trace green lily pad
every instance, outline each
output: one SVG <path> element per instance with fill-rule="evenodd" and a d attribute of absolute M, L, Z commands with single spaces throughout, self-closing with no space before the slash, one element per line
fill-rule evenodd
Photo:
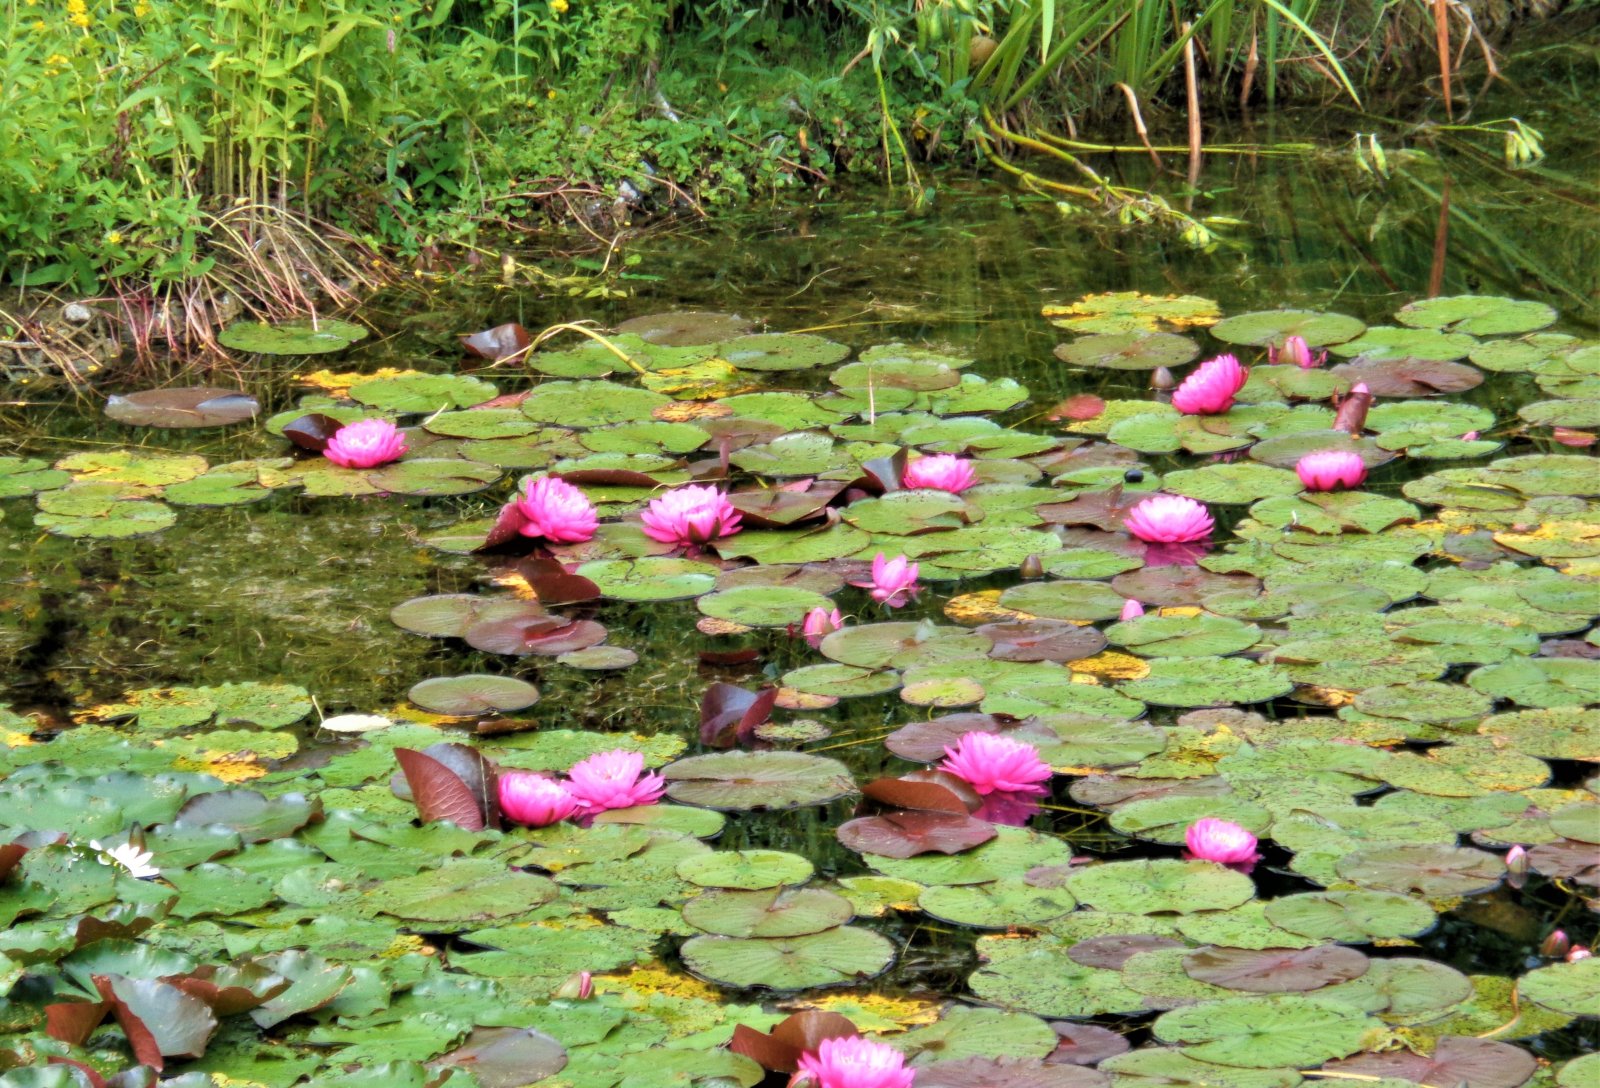
<path fill-rule="evenodd" d="M 668 794 L 674 801 L 716 809 L 784 809 L 825 803 L 854 790 L 854 780 L 847 768 L 836 760 L 797 752 L 770 751 L 766 752 L 729 752 L 692 757 L 668 765 L 662 773 L 668 782 Z"/>
<path fill-rule="evenodd" d="M 1069 878 L 1067 886 L 1081 902 L 1098 910 L 1143 914 L 1171 912 L 1184 913 L 1202 910 L 1225 910 L 1248 901 L 1255 895 L 1254 885 L 1248 876 L 1209 862 L 1157 859 L 1103 863 L 1080 870 Z"/>
<path fill-rule="evenodd" d="M 850 348 L 816 335 L 791 333 L 772 333 L 747 335 L 723 341 L 716 346 L 717 355 L 741 370 L 764 371 L 793 371 L 833 365 L 849 356 Z"/>
<path fill-rule="evenodd" d="M 808 612 L 815 608 L 826 608 L 831 604 L 827 597 L 802 588 L 779 586 L 748 586 L 710 593 L 697 599 L 697 607 L 702 614 L 752 627 L 777 627 L 800 623 Z"/>
<path fill-rule="evenodd" d="M 792 938 L 821 932 L 849 922 L 855 912 L 848 899 L 821 888 L 768 888 L 760 890 L 723 890 L 708 892 L 695 897 L 684 905 L 682 918 L 690 924 L 715 935 L 743 938 Z M 712 854 L 704 857 L 714 858 L 722 855 Z"/>
<path fill-rule="evenodd" d="M 1522 706 L 1546 708 L 1600 704 L 1600 660 L 1523 658 L 1480 667 L 1468 675 L 1467 682 L 1475 691 L 1505 699 Z"/>
<path fill-rule="evenodd" d="M 1570 963 L 1558 963 L 1530 971 L 1519 980 L 1518 990 L 1522 998 L 1548 1009 L 1569 1015 L 1591 1018 L 1600 1017 L 1600 959 L 1591 957 Z"/>
<path fill-rule="evenodd" d="M 1480 336 L 1525 333 L 1546 327 L 1557 319 L 1557 311 L 1543 303 L 1488 296 L 1463 295 L 1430 298 L 1408 304 L 1396 313 L 1396 319 L 1403 325 L 1414 328 L 1441 329 Z"/>
<path fill-rule="evenodd" d="M 349 398 L 378 409 L 401 413 L 429 413 L 451 408 L 466 408 L 492 398 L 499 392 L 492 383 L 471 376 L 415 373 L 407 373 L 388 377 L 375 378 L 356 383 L 349 390 Z"/>
<path fill-rule="evenodd" d="M 520 407 L 524 415 L 531 420 L 571 427 L 596 427 L 608 424 L 641 422 L 650 419 L 652 410 L 671 402 L 669 397 L 646 389 L 605 381 L 556 381 L 540 384 L 524 399 Z"/>
<path fill-rule="evenodd" d="M 1363 1048 L 1364 1035 L 1379 1023 L 1355 1010 L 1297 995 L 1277 995 L 1208 1002 L 1163 1013 L 1151 1027 L 1158 1040 L 1180 1044 L 1182 1052 L 1190 1057 L 1219 1064 L 1257 1068 L 1285 1066 L 1302 1067 L 1351 1054 Z"/>
<path fill-rule="evenodd" d="M 1313 348 L 1348 341 L 1361 334 L 1367 326 L 1359 320 L 1345 315 L 1303 310 L 1273 310 L 1251 312 L 1226 318 L 1211 327 L 1211 334 L 1226 343 L 1281 347 L 1289 336 L 1298 336 Z"/>
<path fill-rule="evenodd" d="M 1166 332 L 1136 331 L 1090 335 L 1057 346 L 1053 352 L 1058 360 L 1073 366 L 1122 370 L 1148 370 L 1160 367 L 1176 367 L 1188 363 L 1199 354 L 1199 345 L 1190 338 Z"/>
<path fill-rule="evenodd" d="M 1167 473 L 1164 477 L 1164 489 L 1207 503 L 1234 504 L 1247 503 L 1273 496 L 1297 495 L 1304 487 L 1295 472 L 1255 462 L 1241 461 Z"/>
<path fill-rule="evenodd" d="M 518 914 L 554 898 L 558 887 L 545 877 L 508 868 L 501 862 L 489 859 L 452 858 L 439 867 L 414 876 L 388 880 L 367 891 L 364 897 L 374 910 L 406 919 L 447 922 L 468 922 Z"/>
<path fill-rule="evenodd" d="M 53 468 L 44 460 L 13 457 L 0 457 L 0 499 L 31 496 L 41 491 L 52 490 L 70 482 L 73 476 L 68 472 Z"/>
<path fill-rule="evenodd" d="M 537 688 L 526 681 L 511 677 L 475 674 L 461 676 L 433 678 L 414 684 L 407 696 L 417 705 L 437 713 L 461 716 L 519 710 L 538 703 L 540 695 Z"/>
<path fill-rule="evenodd" d="M 983 884 L 969 885 L 941 885 L 925 889 L 918 898 L 918 906 L 929 915 L 947 922 L 980 928 L 1004 928 L 1035 925 L 1075 910 L 1076 901 L 1065 889 L 1056 887 L 1036 887 L 1019 878 L 1009 878 Z"/>
<path fill-rule="evenodd" d="M 1398 892 L 1409 892 L 1436 897 L 1471 894 L 1494 887 L 1507 874 L 1502 858 L 1477 850 L 1440 844 L 1417 844 L 1380 847 L 1349 854 L 1337 862 L 1337 871 L 1342 878 L 1369 888 Z"/>
<path fill-rule="evenodd" d="M 695 937 L 684 943 L 680 951 L 684 963 L 697 975 L 726 985 L 740 987 L 761 986 L 778 990 L 794 990 L 833 986 L 866 980 L 882 972 L 894 959 L 894 945 L 875 932 L 845 925 L 819 933 L 790 938 L 746 939 L 718 936 Z"/>
<path fill-rule="evenodd" d="M 677 866 L 677 876 L 701 887 L 748 890 L 768 889 L 805 883 L 813 874 L 813 866 L 807 859 L 795 854 L 770 850 L 742 850 L 710 853 L 687 858 Z"/>
<path fill-rule="evenodd" d="M 979 938 L 977 952 L 984 965 L 967 980 L 974 994 L 982 1000 L 1009 1009 L 1023 1010 L 1047 1017 L 1082 1017 L 1145 1011 L 1145 996 L 1127 986 L 1118 971 L 1080 964 L 1067 954 L 1073 942 L 1053 936 Z"/>
<path fill-rule="evenodd" d="M 1276 898 L 1266 904 L 1265 916 L 1274 925 L 1306 937 L 1355 943 L 1416 936 L 1432 928 L 1436 919 L 1435 913 L 1426 903 L 1407 895 L 1373 891 L 1329 891 L 1304 893 Z"/>
<path fill-rule="evenodd" d="M 355 323 L 329 318 L 291 320 L 270 324 L 263 322 L 237 322 L 218 333 L 218 341 L 222 346 L 241 351 L 273 355 L 311 355 L 340 351 L 367 337 L 368 329 Z"/>
<path fill-rule="evenodd" d="M 1170 616 L 1146 615 L 1112 625 L 1105 631 L 1108 641 L 1144 656 L 1166 657 L 1222 656 L 1240 652 L 1255 644 L 1261 637 L 1260 627 L 1237 620 L 1201 614 L 1192 616 Z"/>
<path fill-rule="evenodd" d="M 1381 362 L 1414 359 L 1440 361 L 1456 360 L 1464 357 L 1479 345 L 1473 336 L 1458 332 L 1445 332 L 1424 328 L 1374 326 L 1367 329 L 1361 336 L 1334 346 L 1332 350 L 1337 355 Z"/>
<path fill-rule="evenodd" d="M 1203 327 L 1216 321 L 1220 315 L 1218 304 L 1214 300 L 1192 295 L 1146 295 L 1132 290 L 1087 295 L 1068 305 L 1050 305 L 1043 308 L 1042 315 L 1054 325 L 1076 331 L 1103 333 L 1176 328 Z"/>
<path fill-rule="evenodd" d="M 1185 657 L 1152 659 L 1148 676 L 1121 684 L 1119 691 L 1126 696 L 1159 706 L 1198 707 L 1263 702 L 1288 693 L 1295 682 L 1280 668 L 1237 658 Z"/>

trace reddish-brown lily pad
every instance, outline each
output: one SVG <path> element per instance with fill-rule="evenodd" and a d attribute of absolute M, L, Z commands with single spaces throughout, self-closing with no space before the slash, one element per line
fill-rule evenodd
<path fill-rule="evenodd" d="M 1458 393 L 1474 388 L 1483 382 L 1484 374 L 1474 367 L 1458 362 L 1412 358 L 1388 359 L 1373 359 L 1369 358 L 1339 365 L 1331 369 L 1331 373 L 1352 383 L 1366 383 L 1372 395 L 1379 397 L 1411 397 Z"/>
<path fill-rule="evenodd" d="M 848 821 L 839 827 L 836 833 L 841 843 L 858 852 L 904 859 L 927 853 L 955 854 L 993 839 L 997 833 L 993 824 L 964 814 L 928 811 L 897 811 L 882 815 L 861 817 Z"/>
<path fill-rule="evenodd" d="M 1530 1053 L 1516 1046 L 1488 1039 L 1442 1036 L 1431 1055 L 1423 1055 L 1407 1049 L 1361 1054 L 1346 1059 L 1330 1061 L 1322 1068 L 1337 1074 L 1400 1079 L 1435 1088 L 1517 1088 L 1537 1072 L 1537 1063 Z"/>
<path fill-rule="evenodd" d="M 1262 993 L 1306 991 L 1357 978 L 1367 972 L 1369 960 L 1362 952 L 1342 945 L 1327 944 L 1301 949 L 1272 948 L 1259 950 L 1215 947 L 1202 948 L 1184 957 L 1184 972 L 1194 979 L 1230 989 Z"/>

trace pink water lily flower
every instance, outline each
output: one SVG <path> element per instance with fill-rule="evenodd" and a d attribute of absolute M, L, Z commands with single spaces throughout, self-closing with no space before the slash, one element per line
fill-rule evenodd
<path fill-rule="evenodd" d="M 816 606 L 806 614 L 800 632 L 813 649 L 817 648 L 828 634 L 841 629 L 844 625 L 843 615 L 837 607 L 829 610 L 822 606 Z"/>
<path fill-rule="evenodd" d="M 1042 784 L 1054 774 L 1033 745 L 998 734 L 974 730 L 961 735 L 955 746 L 944 748 L 946 758 L 939 764 L 939 769 L 955 775 L 970 784 L 981 796 L 996 792 L 1040 794 L 1046 792 Z"/>
<path fill-rule="evenodd" d="M 1269 364 L 1293 364 L 1303 369 L 1316 368 L 1325 362 L 1328 353 L 1324 350 L 1314 355 L 1305 340 L 1299 336 L 1289 336 L 1285 341 L 1281 349 L 1268 345 Z"/>
<path fill-rule="evenodd" d="M 1366 465 L 1359 454 L 1346 450 L 1322 450 L 1305 454 L 1296 463 L 1296 472 L 1307 490 L 1321 492 L 1332 491 L 1342 486 L 1347 489 L 1357 488 L 1363 483 L 1367 475 Z"/>
<path fill-rule="evenodd" d="M 739 531 L 742 516 L 731 504 L 723 493 L 712 485 L 689 485 L 672 490 L 651 501 L 642 515 L 645 534 L 656 541 L 687 547 L 698 547 L 720 538 L 730 536 Z"/>
<path fill-rule="evenodd" d="M 497 791 L 502 813 L 513 822 L 533 827 L 543 827 L 571 817 L 579 809 L 579 801 L 566 787 L 554 779 L 536 773 L 512 771 L 501 774 L 498 781 Z"/>
<path fill-rule="evenodd" d="M 1157 494 L 1143 500 L 1130 509 L 1123 519 L 1123 527 L 1138 539 L 1152 543 L 1188 543 L 1202 540 L 1208 537 L 1214 529 L 1214 521 L 1204 504 L 1185 496 Z"/>
<path fill-rule="evenodd" d="M 666 782 L 658 773 L 643 773 L 644 761 L 642 754 L 624 749 L 617 749 L 592 755 L 576 763 L 568 773 L 568 788 L 584 812 L 589 813 L 656 803 L 664 791 Z"/>
<path fill-rule="evenodd" d="M 1235 394 L 1245 385 L 1249 373 L 1232 354 L 1225 354 L 1204 362 L 1179 385 L 1172 395 L 1172 406 L 1183 414 L 1218 414 L 1227 411 L 1233 404 Z"/>
<path fill-rule="evenodd" d="M 407 452 L 408 447 L 404 437 L 392 423 L 382 419 L 365 419 L 342 426 L 328 441 L 322 452 L 326 459 L 343 467 L 355 469 L 369 469 L 398 460 Z"/>
<path fill-rule="evenodd" d="M 1125 600 L 1119 615 L 1119 621 L 1126 621 L 1145 615 L 1145 610 L 1141 602 L 1132 598 Z"/>
<path fill-rule="evenodd" d="M 908 463 L 902 474 L 902 485 L 909 489 L 934 489 L 954 493 L 959 493 L 977 484 L 977 476 L 970 462 L 966 459 L 953 454 L 937 454 L 922 457 Z"/>
<path fill-rule="evenodd" d="M 910 602 L 920 588 L 917 584 L 919 565 L 909 562 L 903 554 L 890 559 L 880 551 L 872 561 L 870 580 L 850 583 L 870 590 L 870 597 L 890 608 L 899 608 Z"/>
<path fill-rule="evenodd" d="M 810 1088 L 913 1088 L 915 1072 L 905 1067 L 905 1056 L 893 1047 L 858 1036 L 844 1036 L 822 1040 L 814 1052 L 806 1052 L 798 1059 L 799 1073 L 792 1083 Z"/>
<path fill-rule="evenodd" d="M 1207 817 L 1194 822 L 1186 829 L 1185 842 L 1189 853 L 1194 859 L 1211 861 L 1226 865 L 1252 864 L 1260 858 L 1257 849 L 1257 837 L 1238 824 L 1226 820 Z"/>
<path fill-rule="evenodd" d="M 541 537 L 554 543 L 577 543 L 591 540 L 596 532 L 598 521 L 596 509 L 581 489 L 557 477 L 544 476 L 526 478 L 522 481 L 523 493 L 514 503 L 522 522 L 518 532 L 527 537 Z"/>

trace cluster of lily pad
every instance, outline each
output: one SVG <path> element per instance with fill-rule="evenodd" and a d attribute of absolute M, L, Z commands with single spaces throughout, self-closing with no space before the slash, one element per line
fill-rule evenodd
<path fill-rule="evenodd" d="M 0 466 L 0 494 L 38 494 L 40 526 L 76 536 L 90 499 L 156 510 L 203 479 L 205 494 L 302 487 L 308 495 L 469 494 L 529 470 L 580 488 L 599 516 L 585 540 L 508 534 L 490 509 L 428 537 L 441 552 L 479 554 L 505 591 L 396 601 L 396 625 L 496 654 L 609 670 L 638 658 L 605 642 L 607 608 L 692 599 L 702 634 L 760 651 L 838 606 L 843 627 L 812 632 L 821 661 L 778 672 L 767 690 L 707 694 L 696 755 L 683 735 L 592 734 L 511 717 L 539 700 L 528 678 L 478 674 L 419 682 L 409 698 L 443 722 L 350 724 L 357 737 L 296 766 L 306 692 L 273 684 L 137 691 L 54 738 L 0 713 L 0 764 L 10 807 L 0 819 L 0 1000 L 15 1066 L 60 1059 L 59 1084 L 132 1066 L 264 1083 L 545 1085 L 555 1088 L 758 1085 L 848 1031 L 832 1020 L 787 1024 L 771 998 L 830 1013 L 905 1055 L 917 1088 L 1202 1084 L 1292 1088 L 1306 1072 L 1418 1084 L 1517 1088 L 1540 1071 L 1521 1041 L 1600 1014 L 1600 963 L 1553 958 L 1519 976 L 1465 973 L 1406 950 L 1461 900 L 1527 878 L 1600 888 L 1600 801 L 1579 766 L 1600 762 L 1600 477 L 1587 454 L 1522 451 L 1477 465 L 1518 435 L 1488 407 L 1423 399 L 1476 386 L 1486 370 L 1530 372 L 1552 399 L 1520 410 L 1529 432 L 1576 446 L 1600 396 L 1600 345 L 1542 332 L 1554 313 L 1504 299 L 1433 299 L 1402 309 L 1393 328 L 1291 310 L 1224 318 L 1207 299 L 1094 296 L 1046 315 L 1081 336 L 1056 351 L 1069 366 L 1157 370 L 1199 358 L 1201 330 L 1246 357 L 1229 405 L 1185 414 L 1160 397 L 1075 397 L 1057 410 L 1062 427 L 1021 430 L 987 418 L 1027 400 L 1022 386 L 963 373 L 970 361 L 900 344 L 860 352 L 810 335 L 755 334 L 727 315 L 666 315 L 569 351 L 538 351 L 515 329 L 490 330 L 471 348 L 551 378 L 512 395 L 474 375 L 320 375 L 322 391 L 266 422 L 305 452 L 214 468 L 124 450 Z M 583 760 L 620 748 L 661 771 L 667 800 L 535 829 L 501 829 L 499 775 L 568 773 Z M 1031 791 L 978 790 L 961 750 L 1000 737 L 1063 779 L 1064 795 L 1146 850 L 1134 860 L 1092 860 L 1046 829 Z M 955 1001 L 886 1001 L 855 989 L 896 962 L 895 919 L 923 918 L 980 935 L 966 995 Z M 824 806 L 861 868 L 829 873 L 794 851 L 711 846 L 732 813 Z M 879 700 L 891 756 L 937 767 L 858 780 L 843 761 L 797 748 L 828 731 L 771 713 L 823 714 L 843 700 Z M 876 556 L 904 557 L 939 592 L 964 579 L 1018 571 L 1006 587 L 938 594 L 945 617 L 890 618 L 854 587 Z M 739 514 L 739 531 L 684 545 L 652 536 L 640 512 L 664 490 L 714 485 Z M 1222 818 L 1261 840 L 1262 867 L 1296 883 L 1271 898 L 1240 868 L 1178 855 L 1190 828 Z M 380 416 L 405 425 L 407 453 L 379 469 L 349 469 L 316 453 L 338 424 Z M 1126 523 L 1135 505 L 1157 493 L 1203 502 L 1227 532 L 1178 543 L 1143 540 Z M 1356 490 L 1311 491 L 1292 466 L 1328 449 L 1357 455 L 1368 473 Z M 907 486 L 908 466 L 941 453 L 961 457 L 973 480 L 957 490 Z M 1271 363 L 1293 337 L 1350 361 L 1329 367 Z M 1360 384 L 1376 399 L 1355 424 L 1328 401 Z M 1593 1078 L 1592 1056 L 1553 1073 L 1562 1088 Z M 109 852 L 127 847 L 158 872 L 140 881 Z M 592 996 L 563 985 L 581 971 L 599 975 Z"/>

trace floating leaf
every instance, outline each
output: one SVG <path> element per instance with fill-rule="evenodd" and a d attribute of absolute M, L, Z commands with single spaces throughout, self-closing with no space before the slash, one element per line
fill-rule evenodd
<path fill-rule="evenodd" d="M 240 351 L 274 355 L 313 355 L 339 351 L 365 338 L 369 333 L 365 327 L 350 322 L 329 318 L 291 320 L 270 324 L 263 322 L 237 322 L 222 330 L 216 338 L 222 346 Z"/>
<path fill-rule="evenodd" d="M 668 794 L 676 801 L 717 809 L 782 809 L 825 803 L 852 791 L 855 783 L 847 768 L 836 760 L 801 753 L 772 751 L 768 752 L 731 752 L 692 757 L 669 765 L 662 771 L 668 782 Z"/>
<path fill-rule="evenodd" d="M 201 386 L 147 390 L 124 395 L 115 393 L 108 398 L 105 408 L 106 415 L 115 421 L 129 425 L 165 428 L 197 428 L 225 426 L 250 420 L 259 412 L 260 404 L 254 397 L 237 390 Z"/>
<path fill-rule="evenodd" d="M 894 959 L 894 945 L 875 932 L 854 927 L 844 926 L 805 936 L 773 939 L 745 939 L 717 936 L 694 937 L 685 943 L 679 952 L 687 966 L 698 975 L 729 986 L 762 986 L 779 990 L 796 990 L 843 984 L 867 979 L 883 971 Z"/>
<path fill-rule="evenodd" d="M 1159 1040 L 1181 1044 L 1182 1053 L 1192 1058 L 1227 1065 L 1257 1068 L 1306 1066 L 1330 1058 L 1344 1057 L 1362 1048 L 1365 1034 L 1376 1022 L 1354 1010 L 1293 994 L 1208 1002 L 1167 1012 L 1156 1020 L 1152 1030 Z"/>
<path fill-rule="evenodd" d="M 434 678 L 414 684 L 407 696 L 419 706 L 438 713 L 462 716 L 498 711 L 514 711 L 534 705 L 539 699 L 538 689 L 528 682 L 512 677 L 473 674 L 464 676 Z"/>
<path fill-rule="evenodd" d="M 1199 354 L 1199 345 L 1190 338 L 1169 333 L 1141 331 L 1091 335 L 1057 346 L 1053 354 L 1061 361 L 1074 366 L 1120 370 L 1148 370 L 1160 367 L 1175 367 L 1188 363 Z"/>

